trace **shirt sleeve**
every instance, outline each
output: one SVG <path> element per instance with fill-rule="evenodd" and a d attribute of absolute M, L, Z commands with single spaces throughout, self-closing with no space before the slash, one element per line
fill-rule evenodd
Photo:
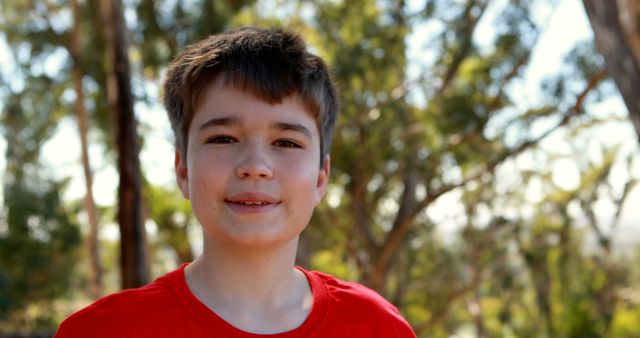
<path fill-rule="evenodd" d="M 54 335 L 53 338 L 70 338 L 74 336 L 71 334 L 71 330 L 66 320 L 62 322 L 57 331 Z"/>

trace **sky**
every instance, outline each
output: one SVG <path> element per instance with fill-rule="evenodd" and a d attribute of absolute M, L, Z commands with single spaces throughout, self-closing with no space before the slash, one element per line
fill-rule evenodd
<path fill-rule="evenodd" d="M 514 87 L 512 92 L 518 103 L 518 108 L 523 110 L 539 102 L 539 82 L 561 70 L 564 57 L 577 41 L 591 39 L 592 32 L 580 0 L 559 0 L 557 6 L 550 11 L 536 12 L 538 21 L 547 23 L 547 29 L 542 35 L 526 70 L 525 80 Z M 151 105 L 137 103 L 135 109 L 139 121 L 153 128 L 145 136 L 146 147 L 141 151 L 141 162 L 148 178 L 153 184 L 174 185 L 172 135 L 166 114 L 159 102 Z M 57 178 L 73 176 L 69 187 L 64 194 L 66 200 L 83 198 L 84 192 L 83 174 L 80 164 L 80 150 L 75 120 L 64 118 L 53 138 L 44 145 L 42 161 L 53 169 L 52 175 Z M 91 142 L 90 157 L 95 174 L 94 185 L 94 195 L 98 205 L 114 205 L 118 176 L 116 170 L 102 159 L 103 148 L 98 142 Z M 626 236 L 619 236 L 618 244 L 628 248 L 640 242 L 640 229 L 634 225 L 640 224 L 640 214 L 632 211 L 629 205 L 640 205 L 640 189 L 636 189 L 625 210 L 621 230 Z M 615 144 L 627 140 L 627 152 L 634 152 L 638 158 L 637 143 L 628 141 L 636 137 L 629 123 L 618 123 L 596 130 L 589 137 L 600 139 L 609 144 Z M 444 228 L 454 232 L 457 217 L 462 209 L 456 201 L 458 196 L 454 193 L 443 197 L 429 211 L 430 216 L 450 226 Z M 567 189 L 575 188 L 579 171 L 578 165 L 569 158 L 553 164 L 552 177 L 557 184 Z M 493 22 L 507 0 L 497 0 L 492 2 L 478 27 L 474 38 L 480 46 L 492 43 L 485 38 L 493 35 Z M 424 51 L 424 37 L 433 34 L 434 27 L 417 27 L 409 40 L 409 59 L 428 63 L 434 57 Z M 627 113 L 620 98 L 614 95 L 605 102 L 590 108 L 596 111 L 618 112 L 622 115 Z M 553 134 L 542 146 L 555 150 L 570 149 L 562 134 Z M 11 67 L 6 45 L 0 38 L 0 63 L 3 74 L 9 72 Z M 606 218 L 612 213 L 612 206 L 603 202 L 597 211 Z M 57 69 L 56 60 L 43 65 L 44 71 Z M 534 165 L 534 160 L 524 156 L 518 165 Z M 4 154 L 7 146 L 5 139 L 0 137 L 0 154 Z M 4 156 L 0 156 L 0 175 L 4 171 L 5 163 Z M 640 161 L 636 161 L 635 175 L 640 178 Z M 152 92 L 159 92 L 156 84 L 150 84 Z M 530 197 L 535 201 L 536 193 L 533 189 Z M 90 141 L 96 139 L 96 135 L 89 134 Z M 421 1 L 409 1 L 410 5 L 421 3 Z"/>

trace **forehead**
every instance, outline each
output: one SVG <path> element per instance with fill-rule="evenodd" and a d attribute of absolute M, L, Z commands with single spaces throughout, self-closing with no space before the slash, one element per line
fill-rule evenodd
<path fill-rule="evenodd" d="M 223 70 L 209 78 L 199 85 L 195 91 L 196 96 L 192 98 L 195 103 L 194 107 L 197 107 L 204 96 L 213 89 L 234 89 L 248 94 L 262 101 L 272 104 L 277 104 L 288 98 L 293 98 L 300 101 L 305 107 L 308 113 L 317 120 L 319 119 L 319 103 L 314 95 L 309 93 L 302 95 L 301 93 L 302 87 L 286 80 L 286 74 L 281 78 L 252 81 L 250 78 L 254 76 L 240 72 L 232 72 Z"/>
<path fill-rule="evenodd" d="M 311 113 L 300 95 L 296 93 L 286 96 L 275 102 L 270 102 L 248 90 L 242 90 L 222 78 L 218 77 L 203 89 L 195 108 L 190 129 L 197 131 L 201 125 L 213 117 L 220 118 L 225 118 L 236 125 L 242 122 L 256 122 L 262 120 L 275 120 L 286 123 L 290 120 L 295 120 L 309 124 L 309 128 L 319 132 L 318 122 L 315 114 Z M 312 128 L 314 123 L 317 128 Z"/>

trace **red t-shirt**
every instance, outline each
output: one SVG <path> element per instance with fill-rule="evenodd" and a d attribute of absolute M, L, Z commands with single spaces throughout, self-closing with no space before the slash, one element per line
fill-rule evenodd
<path fill-rule="evenodd" d="M 233 326 L 217 315 L 195 297 L 188 287 L 184 275 L 185 264 L 178 269 L 141 288 L 127 290 L 107 296 L 68 317 L 60 326 L 54 338 L 83 337 L 155 337 L 226 337 L 239 338 L 348 337 L 404 337 L 416 337 L 410 326 L 401 316 L 395 307 L 373 291 L 359 284 L 341 281 L 330 275 L 318 272 L 312 272 L 299 268 L 306 276 L 311 286 L 313 297 L 313 305 L 309 315 L 302 325 L 295 329 L 283 333 L 263 335 L 245 332 Z"/>

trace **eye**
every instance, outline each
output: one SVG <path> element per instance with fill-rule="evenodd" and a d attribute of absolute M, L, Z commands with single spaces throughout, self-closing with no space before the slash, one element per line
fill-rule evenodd
<path fill-rule="evenodd" d="M 214 136 L 207 139 L 205 143 L 224 144 L 232 143 L 236 142 L 236 139 L 230 136 L 224 135 L 217 135 L 219 136 Z"/>
<path fill-rule="evenodd" d="M 274 145 L 279 147 L 290 148 L 303 148 L 299 144 L 293 141 L 284 139 L 285 140 L 278 140 L 274 142 Z"/>

